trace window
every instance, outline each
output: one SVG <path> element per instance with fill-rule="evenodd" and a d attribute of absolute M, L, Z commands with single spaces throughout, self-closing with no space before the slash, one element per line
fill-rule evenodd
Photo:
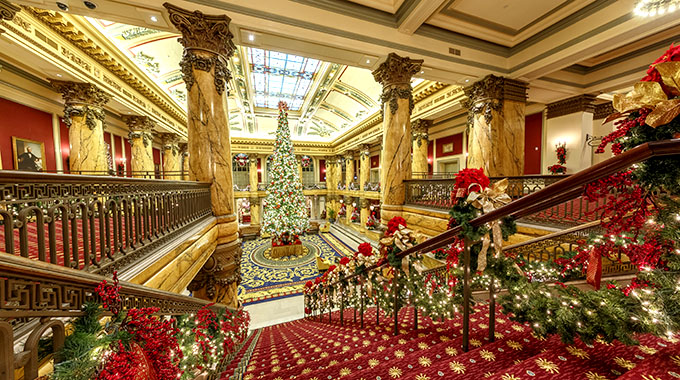
<path fill-rule="evenodd" d="M 314 162 L 312 158 L 308 156 L 302 156 L 302 176 L 301 180 L 303 184 L 308 184 L 315 183 L 315 179 Z"/>
<path fill-rule="evenodd" d="M 253 87 L 255 92 L 255 107 L 278 109 L 278 102 L 282 100 L 287 102 L 290 110 L 295 111 L 300 109 L 311 86 L 314 75 L 321 65 L 319 60 L 283 53 L 254 48 L 248 48 L 248 56 L 250 60 Z"/>
<path fill-rule="evenodd" d="M 233 176 L 233 180 L 235 185 L 240 189 L 245 189 L 245 187 L 249 185 L 249 168 L 248 157 L 246 154 L 240 153 L 241 154 L 234 155 L 232 164 Z"/>

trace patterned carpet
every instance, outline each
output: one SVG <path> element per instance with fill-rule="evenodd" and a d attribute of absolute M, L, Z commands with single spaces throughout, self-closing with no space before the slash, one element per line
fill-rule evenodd
<path fill-rule="evenodd" d="M 497 312 L 495 342 L 488 341 L 488 306 L 479 305 L 471 310 L 470 351 L 461 351 L 461 316 L 441 322 L 436 322 L 420 315 L 418 330 L 413 330 L 414 309 L 406 307 L 400 311 L 399 335 L 392 336 L 393 318 L 381 313 L 380 325 L 375 324 L 375 308 L 366 311 L 365 328 L 354 322 L 353 310 L 345 310 L 344 324 L 339 324 L 340 312 L 334 312 L 330 324 L 326 313 L 322 319 L 311 318 L 263 328 L 252 353 L 246 360 L 244 380 L 324 380 L 328 379 L 383 380 L 487 379 L 500 380 L 609 380 L 617 379 L 635 380 L 670 380 L 680 378 L 680 341 L 670 341 L 648 335 L 638 335 L 640 345 L 626 346 L 618 342 L 608 343 L 600 341 L 588 345 L 578 340 L 572 344 L 563 344 L 557 336 L 539 337 L 534 335 L 528 325 L 513 322 L 501 312 Z M 221 378 L 226 380 L 228 373 Z"/>
<path fill-rule="evenodd" d="M 345 255 L 349 255 L 353 253 L 345 244 L 329 233 L 322 233 L 318 235 L 308 235 L 301 238 L 305 252 L 302 256 L 276 259 L 269 255 L 271 239 L 260 239 L 243 242 L 243 253 L 241 265 L 242 281 L 239 287 L 239 298 L 244 304 L 293 295 L 300 293 L 305 282 L 316 277 L 318 273 L 316 262 L 316 255 L 326 260 L 332 262 Z"/>

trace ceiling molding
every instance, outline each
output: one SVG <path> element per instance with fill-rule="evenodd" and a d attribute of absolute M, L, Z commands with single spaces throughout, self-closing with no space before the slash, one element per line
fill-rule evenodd
<path fill-rule="evenodd" d="M 130 69 L 114 58 L 105 50 L 94 42 L 61 14 L 57 12 L 29 7 L 23 7 L 27 12 L 35 17 L 64 38 L 111 72 L 128 85 L 136 90 L 154 104 L 167 113 L 177 121 L 181 127 L 186 128 L 187 122 L 186 113 L 173 102 L 168 95 L 168 100 L 163 99 L 166 95 L 159 89 L 155 89 L 142 82 Z"/>

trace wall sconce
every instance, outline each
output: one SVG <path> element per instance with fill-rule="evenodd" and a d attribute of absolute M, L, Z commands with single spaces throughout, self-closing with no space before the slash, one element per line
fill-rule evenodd
<path fill-rule="evenodd" d="M 593 147 L 599 146 L 603 138 L 603 136 L 598 136 L 587 134 L 586 133 L 585 141 L 588 146 Z"/>

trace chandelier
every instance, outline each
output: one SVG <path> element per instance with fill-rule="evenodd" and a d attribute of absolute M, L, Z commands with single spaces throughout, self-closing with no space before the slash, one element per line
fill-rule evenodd
<path fill-rule="evenodd" d="M 657 15 L 661 15 L 673 12 L 680 9 L 680 0 L 639 0 L 634 10 L 634 13 L 639 16 L 648 17 L 652 17 Z"/>

